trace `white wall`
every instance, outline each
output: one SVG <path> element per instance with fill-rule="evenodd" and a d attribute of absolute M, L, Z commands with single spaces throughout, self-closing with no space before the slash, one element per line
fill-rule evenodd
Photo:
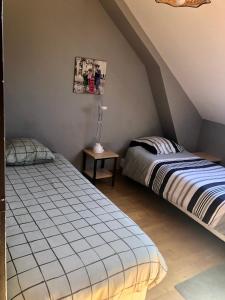
<path fill-rule="evenodd" d="M 225 0 L 212 0 L 212 4 L 204 5 L 197 9 L 189 8 L 176 8 L 161 4 L 157 4 L 154 0 L 125 0 L 125 2 L 156 48 L 182 86 L 183 88 L 198 110 L 202 118 L 225 124 L 225 25 Z"/>

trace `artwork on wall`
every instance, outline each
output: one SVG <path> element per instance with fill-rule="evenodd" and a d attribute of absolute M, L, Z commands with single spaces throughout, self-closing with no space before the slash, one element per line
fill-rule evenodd
<path fill-rule="evenodd" d="M 83 93 L 101 95 L 104 93 L 104 89 L 106 76 L 106 71 L 107 63 L 106 61 L 89 58 L 81 57 L 75 57 L 74 83 L 73 90 L 74 93 L 85 94 Z"/>

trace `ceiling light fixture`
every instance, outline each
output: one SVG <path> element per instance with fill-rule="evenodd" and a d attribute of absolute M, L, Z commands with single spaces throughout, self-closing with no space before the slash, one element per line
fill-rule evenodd
<path fill-rule="evenodd" d="M 154 0 L 158 3 L 162 3 L 170 5 L 176 7 L 191 7 L 196 8 L 204 4 L 208 4 L 212 2 L 209 0 Z"/>

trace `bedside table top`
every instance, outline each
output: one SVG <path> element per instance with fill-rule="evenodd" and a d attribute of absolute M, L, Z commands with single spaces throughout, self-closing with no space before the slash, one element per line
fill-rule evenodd
<path fill-rule="evenodd" d="M 106 150 L 102 153 L 96 153 L 92 150 L 94 149 L 89 148 L 88 149 L 84 149 L 83 152 L 90 156 L 94 159 L 103 159 L 114 158 L 118 158 L 119 156 L 118 154 L 109 150 Z"/>
<path fill-rule="evenodd" d="M 194 152 L 193 154 L 200 157 L 201 158 L 205 159 L 209 161 L 215 162 L 219 162 L 218 163 L 222 161 L 222 158 L 218 157 L 214 155 L 208 154 L 210 153 L 202 152 Z"/>

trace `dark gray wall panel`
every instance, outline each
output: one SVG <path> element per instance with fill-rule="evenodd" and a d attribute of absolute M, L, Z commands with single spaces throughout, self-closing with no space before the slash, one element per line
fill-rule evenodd
<path fill-rule="evenodd" d="M 212 154 L 217 155 L 223 159 L 223 162 L 225 162 L 225 125 L 218 123 L 206 120 L 203 120 L 200 136 L 198 145 L 198 149 L 199 151 L 208 152 Z"/>
<path fill-rule="evenodd" d="M 202 123 L 202 119 L 199 114 L 195 107 L 190 100 L 174 76 L 165 65 L 162 72 L 166 91 L 168 102 L 173 120 L 173 123 L 175 128 L 177 139 L 180 144 L 184 145 L 187 150 L 191 151 L 195 151 L 197 146 L 198 141 L 201 127 Z"/>

